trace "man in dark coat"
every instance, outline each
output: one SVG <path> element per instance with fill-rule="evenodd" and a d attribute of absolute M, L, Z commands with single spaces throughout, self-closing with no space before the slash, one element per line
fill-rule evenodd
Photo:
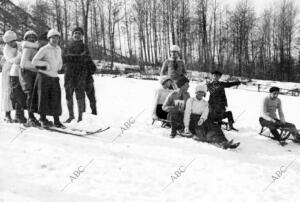
<path fill-rule="evenodd" d="M 69 114 L 69 118 L 65 122 L 69 123 L 74 119 L 73 100 L 73 96 L 74 90 L 76 96 L 78 108 L 78 122 L 82 120 L 82 115 L 85 110 L 85 84 L 88 73 L 88 68 L 86 63 L 86 59 L 88 52 L 88 47 L 84 44 L 82 40 L 83 34 L 83 28 L 78 27 L 73 30 L 72 35 L 72 39 L 66 46 L 64 53 L 64 58 L 63 56 L 65 71 L 65 75 L 64 77 L 65 81 L 64 88 L 65 86 L 66 97 Z"/>
<path fill-rule="evenodd" d="M 225 88 L 228 88 L 234 86 L 239 85 L 243 82 L 238 81 L 234 82 L 221 82 L 218 80 L 222 77 L 222 73 L 218 71 L 214 71 L 215 72 L 212 72 L 213 76 L 213 80 L 212 82 L 207 84 L 208 90 L 210 92 L 209 103 L 209 111 L 210 109 L 209 115 L 209 119 L 213 121 L 213 122 L 217 122 L 221 123 L 223 118 L 228 118 L 228 122 L 230 130 L 231 129 L 236 130 L 233 126 L 234 121 L 233 116 L 231 111 L 226 111 L 226 107 L 228 106 L 225 92 Z"/>

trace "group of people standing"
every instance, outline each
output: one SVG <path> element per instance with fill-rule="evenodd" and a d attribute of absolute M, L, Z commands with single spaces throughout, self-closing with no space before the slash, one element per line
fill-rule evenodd
<path fill-rule="evenodd" d="M 171 127 L 171 132 L 170 136 L 173 138 L 178 134 L 193 138 L 199 141 L 211 143 L 225 149 L 238 147 L 240 143 L 234 143 L 233 140 L 228 141 L 223 132 L 221 126 L 223 122 L 222 120 L 226 118 L 228 119 L 229 130 L 236 130 L 233 125 L 234 121 L 232 112 L 226 110 L 228 105 L 225 92 L 225 88 L 248 83 L 239 81 L 233 82 L 223 82 L 219 81 L 222 75 L 221 71 L 216 71 L 212 72 L 213 80 L 205 85 L 197 85 L 195 89 L 195 97 L 191 97 L 188 92 L 189 86 L 189 81 L 186 75 L 186 70 L 183 62 L 179 57 L 180 48 L 174 44 L 170 49 L 171 57 L 164 62 L 161 71 L 161 76 L 160 80 L 161 86 L 155 93 L 153 112 L 153 120 L 160 120 Z M 262 116 L 260 122 L 263 120 L 264 126 L 269 127 L 276 137 L 278 137 L 276 129 L 283 126 L 299 139 L 299 135 L 294 125 L 289 123 L 286 123 L 284 119 L 280 101 L 274 93 L 275 90 L 278 96 L 279 89 L 274 87 L 270 89 L 270 95 L 264 104 Z M 207 90 L 210 94 L 208 102 L 202 98 L 206 97 Z M 279 110 L 281 121 L 276 117 L 276 110 Z M 267 119 L 266 121 L 263 117 Z"/>
<path fill-rule="evenodd" d="M 73 95 L 75 90 L 78 106 L 78 121 L 82 121 L 82 114 L 85 110 L 85 92 L 90 101 L 91 109 L 93 114 L 97 114 L 95 92 L 92 75 L 95 71 L 96 67 L 91 58 L 87 47 L 82 40 L 83 32 L 82 28 L 78 27 L 72 31 L 72 39 L 67 45 L 63 52 L 60 47 L 60 33 L 53 29 L 39 36 L 33 31 L 26 31 L 22 42 L 18 42 L 16 33 L 10 30 L 5 32 L 3 36 L 3 40 L 5 44 L 3 51 L 3 58 L 4 62 L 2 70 L 2 95 L 1 108 L 5 113 L 4 121 L 26 124 L 28 126 L 37 126 L 48 127 L 53 126 L 61 128 L 65 127 L 61 122 L 59 117 L 62 113 L 61 98 L 61 91 L 58 73 L 64 65 L 65 76 L 64 77 L 64 83 L 69 114 L 69 118 L 65 122 L 70 122 L 74 119 L 73 104 Z M 14 119 L 10 118 L 12 109 L 16 111 Z M 53 122 L 48 120 L 46 116 L 53 116 Z M 28 112 L 28 116 L 23 115 L 26 108 Z M 39 120 L 37 120 L 35 113 L 39 115 Z"/>

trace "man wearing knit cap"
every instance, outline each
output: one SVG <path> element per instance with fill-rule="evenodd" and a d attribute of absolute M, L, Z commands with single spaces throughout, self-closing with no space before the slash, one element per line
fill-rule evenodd
<path fill-rule="evenodd" d="M 169 94 L 164 103 L 162 107 L 163 110 L 168 112 L 169 114 L 169 119 L 171 122 L 171 132 L 170 136 L 173 138 L 177 135 L 177 131 L 179 130 L 183 130 L 184 128 L 183 120 L 186 101 L 190 98 L 190 94 L 187 91 L 189 87 L 189 80 L 185 77 L 183 76 L 177 80 L 176 84 L 178 88 L 174 91 Z"/>
<path fill-rule="evenodd" d="M 42 127 L 49 127 L 52 125 L 50 121 L 47 120 L 46 116 L 53 116 L 54 122 L 54 126 L 60 128 L 64 128 L 58 117 L 62 114 L 61 97 L 61 93 L 59 81 L 58 72 L 62 67 L 62 59 L 61 48 L 59 47 L 60 33 L 52 28 L 48 33 L 47 36 L 49 43 L 41 48 L 33 58 L 32 63 L 38 70 L 36 81 L 34 86 L 33 97 L 31 107 L 32 111 L 40 114 L 40 119 Z"/>
<path fill-rule="evenodd" d="M 71 122 L 74 118 L 73 103 L 73 93 L 75 92 L 78 108 L 78 122 L 82 120 L 82 115 L 85 110 L 85 89 L 88 88 L 89 90 L 87 93 L 88 98 L 89 98 L 93 114 L 96 114 L 96 107 L 95 92 L 89 89 L 92 88 L 86 84 L 88 77 L 91 81 L 94 70 L 91 70 L 90 62 L 91 58 L 88 56 L 89 52 L 88 47 L 84 44 L 82 40 L 83 34 L 83 29 L 77 26 L 72 32 L 72 39 L 67 45 L 64 51 L 65 77 L 65 84 L 64 84 L 66 95 L 67 104 L 69 113 L 69 117 L 66 121 L 67 123 Z"/>
<path fill-rule="evenodd" d="M 270 93 L 263 101 L 262 111 L 261 112 L 261 116 L 259 119 L 260 124 L 265 127 L 269 128 L 275 139 L 279 140 L 280 142 L 280 135 L 277 130 L 278 129 L 284 129 L 290 132 L 294 137 L 294 141 L 296 142 L 300 142 L 300 137 L 299 133 L 294 124 L 286 122 L 285 119 L 282 107 L 281 101 L 278 97 L 278 96 L 280 89 L 277 87 L 271 87 L 269 91 Z M 277 111 L 278 111 L 279 116 L 279 120 L 276 113 L 276 111 Z"/>
<path fill-rule="evenodd" d="M 176 85 L 175 85 L 179 78 L 183 77 L 181 76 L 186 76 L 186 71 L 184 62 L 179 57 L 180 48 L 176 45 L 172 45 L 170 48 L 170 53 L 171 57 L 164 61 L 163 65 L 162 66 L 160 75 L 168 75 L 171 79 L 173 82 L 173 89 L 177 88 L 176 87 Z"/>

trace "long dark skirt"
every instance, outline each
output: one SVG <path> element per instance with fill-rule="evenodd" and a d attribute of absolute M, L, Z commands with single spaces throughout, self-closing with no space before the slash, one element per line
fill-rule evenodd
<path fill-rule="evenodd" d="M 62 112 L 61 99 L 61 90 L 58 77 L 50 77 L 45 74 L 41 73 L 38 73 L 36 79 L 34 86 L 32 103 L 31 104 L 31 111 L 34 112 L 41 114 L 52 116 L 60 116 Z"/>
<path fill-rule="evenodd" d="M 13 108 L 16 110 L 22 110 L 26 109 L 26 96 L 22 89 L 19 81 L 19 77 L 17 76 L 10 76 L 11 93 L 10 96 L 12 103 Z"/>
<path fill-rule="evenodd" d="M 208 119 L 200 126 L 198 126 L 198 122 L 201 116 L 202 115 L 192 114 L 191 115 L 189 129 L 190 130 L 192 134 L 196 135 L 200 140 L 204 142 L 215 143 L 219 143 L 226 142 L 228 141 L 225 136 L 219 125 L 219 124 L 214 123 L 212 122 Z"/>

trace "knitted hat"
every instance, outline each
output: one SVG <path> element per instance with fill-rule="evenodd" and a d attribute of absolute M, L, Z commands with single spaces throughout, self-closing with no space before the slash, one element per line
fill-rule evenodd
<path fill-rule="evenodd" d="M 15 32 L 10 30 L 9 30 L 7 31 L 6 31 L 2 38 L 4 39 L 2 40 L 6 43 L 16 40 L 17 40 L 17 36 Z"/>
<path fill-rule="evenodd" d="M 269 91 L 270 93 L 275 92 L 279 92 L 281 90 L 277 87 L 271 87 Z"/>
<path fill-rule="evenodd" d="M 170 77 L 167 76 L 163 76 L 159 78 L 161 79 L 159 80 L 162 86 L 163 85 L 168 81 L 171 80 Z"/>
<path fill-rule="evenodd" d="M 176 84 L 178 88 L 181 88 L 184 84 L 189 82 L 189 80 L 184 76 L 183 76 L 178 80 L 177 79 Z"/>
<path fill-rule="evenodd" d="M 221 72 L 216 70 L 217 71 L 210 72 L 214 75 L 222 76 L 222 73 Z"/>
<path fill-rule="evenodd" d="M 56 30 L 54 29 L 52 29 L 48 31 L 47 38 L 48 39 L 53 36 L 59 36 L 60 38 L 60 33 Z"/>
<path fill-rule="evenodd" d="M 180 50 L 179 46 L 175 45 L 173 45 L 170 47 L 170 51 L 175 51 L 180 52 Z"/>
<path fill-rule="evenodd" d="M 35 32 L 31 30 L 29 32 L 28 30 L 25 34 L 23 39 L 26 40 L 26 39 L 29 35 L 33 35 L 37 38 L 38 37 L 36 32 Z"/>
<path fill-rule="evenodd" d="M 206 93 L 207 91 L 207 86 L 205 85 L 197 85 L 195 89 L 195 92 L 199 92 L 200 91 Z"/>
<path fill-rule="evenodd" d="M 74 32 L 78 31 L 81 32 L 82 36 L 84 33 L 84 32 L 82 28 L 81 27 L 77 27 L 73 29 L 72 34 L 73 36 Z"/>

